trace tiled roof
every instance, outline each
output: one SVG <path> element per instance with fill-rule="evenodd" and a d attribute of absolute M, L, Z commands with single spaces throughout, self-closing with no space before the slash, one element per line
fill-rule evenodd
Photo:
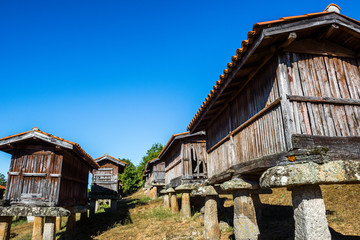
<path fill-rule="evenodd" d="M 322 11 L 324 12 L 313 13 L 301 15 L 297 16 L 283 17 L 278 20 L 269 21 L 256 23 L 253 27 L 253 30 L 248 32 L 246 40 L 242 41 L 241 48 L 238 48 L 235 55 L 231 57 L 231 61 L 227 64 L 227 68 L 224 70 L 222 75 L 220 75 L 219 79 L 216 83 L 213 88 L 208 95 L 188 126 L 187 129 L 189 131 L 193 128 L 195 124 L 200 118 L 204 113 L 209 104 L 216 96 L 218 91 L 223 87 L 224 83 L 229 75 L 247 51 L 249 47 L 254 41 L 257 36 L 261 33 L 261 29 L 265 27 L 271 27 L 271 25 L 284 22 L 287 22 L 304 19 L 334 13 L 330 12 Z M 352 21 L 359 23 L 358 21 L 350 18 L 346 16 L 338 14 Z M 335 6 L 340 9 L 336 4 L 331 4 L 324 10 L 326 10 L 331 6 Z"/>
<path fill-rule="evenodd" d="M 182 133 L 172 135 L 170 139 L 167 143 L 162 150 L 159 155 L 159 157 L 165 152 L 163 151 L 167 151 L 166 150 L 174 139 L 175 137 L 188 134 L 191 132 L 184 132 Z"/>
<path fill-rule="evenodd" d="M 0 139 L 0 141 L 23 135 L 33 132 L 37 132 L 45 135 L 58 140 L 71 144 L 76 149 L 91 163 L 95 166 L 98 167 L 100 166 L 95 162 L 93 158 L 82 149 L 79 144 L 69 141 L 59 137 L 53 135 L 42 131 L 35 127 L 30 131 L 28 131 L 13 135 L 6 137 Z"/>
<path fill-rule="evenodd" d="M 0 189 L 7 189 L 5 187 L 0 185 Z"/>
<path fill-rule="evenodd" d="M 94 159 L 96 161 L 105 157 L 109 158 L 113 160 L 124 164 L 127 165 L 127 163 L 118 159 L 107 154 L 104 155 L 98 158 Z"/>

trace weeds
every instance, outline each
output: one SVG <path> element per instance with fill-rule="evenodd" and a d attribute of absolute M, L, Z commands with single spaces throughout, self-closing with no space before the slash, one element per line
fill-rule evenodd
<path fill-rule="evenodd" d="M 12 222 L 11 226 L 14 227 L 22 224 L 27 223 L 27 218 L 25 217 L 20 217 L 20 218 Z"/>

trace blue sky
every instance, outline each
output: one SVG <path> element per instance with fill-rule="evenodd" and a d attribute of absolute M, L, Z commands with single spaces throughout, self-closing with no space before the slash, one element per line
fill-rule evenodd
<path fill-rule="evenodd" d="M 115 157 L 130 158 L 136 165 L 154 142 L 165 144 L 172 134 L 184 131 L 230 59 L 253 26 L 257 22 L 277 19 L 281 17 L 323 11 L 330 1 L 244 1 L 107 1 L 79 0 L 75 1 L 59 0 L 36 1 L 0 0 L 0 105 L 1 109 L 0 138 L 28 130 L 35 126 L 46 132 L 79 143 L 94 159 L 106 153 Z M 359 1 L 336 1 L 344 15 L 360 20 Z M 0 173 L 7 173 L 10 161 L 10 155 L 0 152 Z"/>

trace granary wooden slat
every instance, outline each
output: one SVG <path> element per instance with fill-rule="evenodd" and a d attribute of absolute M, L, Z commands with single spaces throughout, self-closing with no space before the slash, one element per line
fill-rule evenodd
<path fill-rule="evenodd" d="M 227 67 L 189 125 L 188 130 L 192 133 L 206 130 L 206 147 L 208 155 L 208 177 L 210 183 L 222 182 L 236 175 L 240 175 L 257 180 L 265 170 L 273 166 L 299 163 L 304 161 L 359 160 L 360 114 L 360 73 L 359 69 L 360 33 L 360 22 L 339 13 L 335 5 L 331 5 L 326 11 L 298 16 L 281 18 L 279 20 L 257 23 L 249 33 L 247 38 L 237 50 Z M 316 151 L 308 151 L 315 148 L 319 149 Z"/>
<path fill-rule="evenodd" d="M 0 139 L 0 150 L 11 154 L 12 156 L 8 174 L 8 179 L 5 194 L 5 200 L 7 204 L 15 205 L 44 206 L 56 206 L 67 207 L 87 204 L 87 195 L 88 175 L 91 170 L 99 167 L 97 163 L 77 144 L 41 131 L 37 128 L 33 128 L 32 130 Z"/>
<path fill-rule="evenodd" d="M 199 132 L 191 134 L 188 132 L 173 135 L 163 149 L 159 156 L 159 161 L 165 161 L 165 183 L 166 187 L 175 187 L 185 183 L 202 183 L 207 176 L 207 156 L 205 146 L 205 132 Z"/>
<path fill-rule="evenodd" d="M 102 198 L 104 198 L 104 195 L 113 195 L 119 197 L 121 193 L 121 186 L 119 178 L 119 174 L 123 173 L 126 167 L 127 163 L 111 156 L 107 154 L 94 160 L 101 166 L 97 169 L 94 169 L 92 173 L 93 175 L 90 196 L 92 199 L 98 195 L 102 195 Z"/>
<path fill-rule="evenodd" d="M 159 158 L 155 158 L 147 163 L 143 176 L 143 180 L 145 181 L 145 188 L 148 188 L 154 186 L 164 186 L 165 184 L 165 162 L 160 160 Z"/>

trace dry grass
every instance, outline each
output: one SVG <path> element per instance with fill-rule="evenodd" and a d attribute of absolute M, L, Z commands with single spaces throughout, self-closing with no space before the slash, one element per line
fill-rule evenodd
<path fill-rule="evenodd" d="M 88 240 L 86 239 L 109 240 L 115 239 L 144 240 L 162 240 L 179 239 L 203 240 L 203 215 L 197 212 L 191 219 L 185 220 L 181 220 L 179 214 L 172 214 L 170 211 L 163 208 L 161 199 L 151 201 L 143 195 L 143 191 L 139 191 L 129 197 L 122 199 L 118 205 L 118 210 L 116 214 L 112 214 L 106 209 L 101 209 L 96 215 L 95 219 L 90 219 L 86 225 L 78 226 L 75 239 Z M 360 239 L 360 232 L 360 223 L 358 220 L 360 216 L 360 208 L 358 200 L 360 193 L 360 185 L 328 185 L 321 187 L 327 210 L 327 217 L 334 239 Z M 273 189 L 273 194 L 260 196 L 263 205 L 261 230 L 262 234 L 262 239 L 293 239 L 294 223 L 292 215 L 291 198 L 291 193 L 284 188 Z M 233 215 L 232 195 L 224 195 L 221 202 L 222 206 L 219 210 L 219 220 L 230 223 L 230 227 L 224 229 L 220 240 L 233 239 L 233 230 L 231 226 L 231 222 Z M 12 239 L 19 240 L 24 240 L 31 239 L 32 224 L 24 223 L 12 227 Z M 59 240 L 64 238 L 65 227 L 57 236 Z"/>

